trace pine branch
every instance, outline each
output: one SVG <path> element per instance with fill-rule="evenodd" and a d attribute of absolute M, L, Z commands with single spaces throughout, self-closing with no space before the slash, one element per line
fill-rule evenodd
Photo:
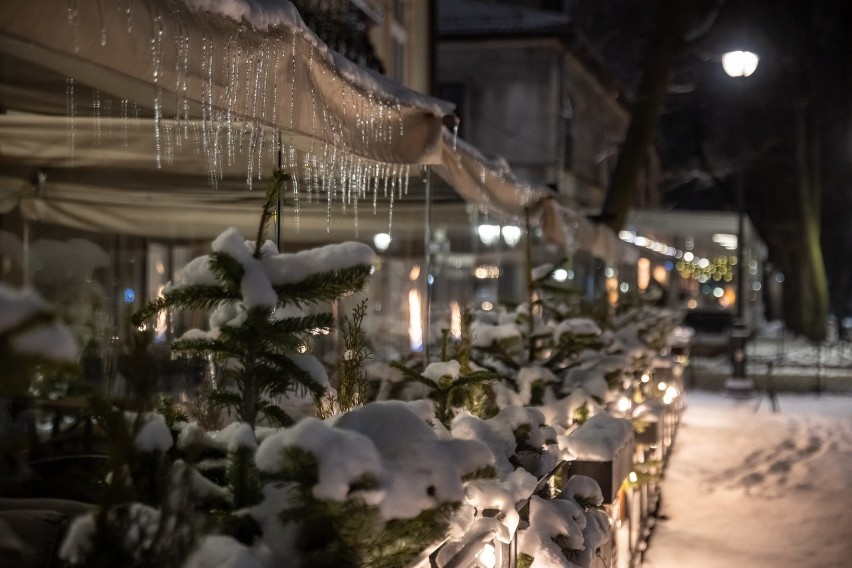
<path fill-rule="evenodd" d="M 307 372 L 294 363 L 288 356 L 275 353 L 269 353 L 264 356 L 276 365 L 285 376 L 297 382 L 304 387 L 308 389 L 315 398 L 321 398 L 325 393 L 325 387 L 321 385 Z"/>
<path fill-rule="evenodd" d="M 374 352 L 364 331 L 362 325 L 367 312 L 367 300 L 365 299 L 353 308 L 352 317 L 344 316 L 344 324 L 341 330 L 344 352 L 338 366 L 337 403 L 341 412 L 345 412 L 366 402 L 368 382 L 367 372 L 362 368 L 365 361 L 373 357 Z"/>
<path fill-rule="evenodd" d="M 239 393 L 220 389 L 213 389 L 205 394 L 209 404 L 213 408 L 234 408 L 239 409 L 242 402 L 242 397 Z"/>
<path fill-rule="evenodd" d="M 241 296 L 238 291 L 229 291 L 220 286 L 214 285 L 190 285 L 176 288 L 153 301 L 132 315 L 131 322 L 137 327 L 154 318 L 160 311 L 174 307 L 189 310 L 210 310 L 223 304 L 234 303 L 241 300 Z"/>
<path fill-rule="evenodd" d="M 332 314 L 328 313 L 319 313 L 303 317 L 283 318 L 275 321 L 270 325 L 271 331 L 280 334 L 291 334 L 308 332 L 317 329 L 330 329 L 334 324 L 334 318 Z"/>
<path fill-rule="evenodd" d="M 172 341 L 171 346 L 171 350 L 188 356 L 195 355 L 201 355 L 209 353 L 214 353 L 218 355 L 228 353 L 227 343 L 219 339 L 213 339 L 195 338 L 193 339 L 177 339 Z"/>
<path fill-rule="evenodd" d="M 211 253 L 209 264 L 218 281 L 222 283 L 223 288 L 230 293 L 241 294 L 241 282 L 246 270 L 239 261 L 229 254 L 221 251 Z"/>
<path fill-rule="evenodd" d="M 498 340 L 494 340 L 488 348 L 484 349 L 491 355 L 511 369 L 516 370 L 520 370 L 520 364 L 505 348 Z"/>
<path fill-rule="evenodd" d="M 279 427 L 285 427 L 293 425 L 295 422 L 283 409 L 278 406 L 271 403 L 262 403 L 259 409 L 259 413 L 263 414 L 270 422 Z"/>
<path fill-rule="evenodd" d="M 294 283 L 280 284 L 273 287 L 282 302 L 298 305 L 331 301 L 361 290 L 365 285 L 372 269 L 372 266 L 359 265 L 335 271 L 322 272 L 310 275 L 300 282 Z"/>
<path fill-rule="evenodd" d="M 495 372 L 485 371 L 475 371 L 457 378 L 452 384 L 452 388 L 457 389 L 461 389 L 468 386 L 479 385 L 490 383 L 503 378 L 503 375 Z"/>
<path fill-rule="evenodd" d="M 417 382 L 426 386 L 434 390 L 440 390 L 439 383 L 414 371 L 406 366 L 396 361 L 391 361 L 390 365 L 403 373 L 405 382 Z"/>
<path fill-rule="evenodd" d="M 232 495 L 234 508 L 241 509 L 258 503 L 262 497 L 260 485 L 260 474 L 254 462 L 255 449 L 248 447 L 239 447 L 234 450 L 230 451 L 226 476 L 227 483 Z"/>

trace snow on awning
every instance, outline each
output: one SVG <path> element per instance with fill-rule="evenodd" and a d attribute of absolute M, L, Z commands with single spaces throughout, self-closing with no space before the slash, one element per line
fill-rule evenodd
<path fill-rule="evenodd" d="M 149 116 L 158 124 L 165 117 L 201 120 L 206 124 L 195 143 L 202 144 L 210 172 L 215 172 L 237 143 L 246 144 L 251 155 L 250 164 L 259 163 L 275 140 L 263 140 L 264 126 L 272 127 L 283 144 L 308 152 L 343 152 L 377 162 L 396 164 L 432 164 L 441 161 L 442 118 L 452 113 L 452 105 L 409 90 L 352 63 L 327 48 L 304 24 L 293 6 L 284 0 L 262 8 L 263 3 L 148 0 L 118 2 L 99 0 L 59 5 L 53 0 L 0 3 L 0 54 L 8 71 L 0 86 L 0 103 L 8 109 L 47 114 L 88 114 L 98 116 Z M 158 153 L 179 140 L 176 133 L 155 127 Z M 223 15 L 200 10 L 200 6 L 219 8 Z M 235 134 L 235 121 L 245 125 Z"/>

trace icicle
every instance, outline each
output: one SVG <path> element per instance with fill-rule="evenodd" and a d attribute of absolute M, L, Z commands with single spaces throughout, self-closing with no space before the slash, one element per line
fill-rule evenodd
<path fill-rule="evenodd" d="M 133 23 L 132 5 L 132 0 L 127 0 L 126 5 L 125 11 L 127 24 L 127 32 L 129 35 L 132 31 Z"/>
<path fill-rule="evenodd" d="M 129 103 L 127 99 L 122 99 L 120 106 L 120 111 L 122 122 L 122 146 L 126 151 L 128 147 L 128 123 L 129 119 L 128 114 L 128 109 Z"/>
<path fill-rule="evenodd" d="M 404 183 L 404 195 L 407 196 L 408 194 L 410 167 L 410 166 L 405 164 L 403 177 Z"/>
<path fill-rule="evenodd" d="M 167 165 L 172 165 L 174 161 L 174 153 L 173 142 L 175 122 L 171 120 L 167 120 L 163 122 L 164 157 Z"/>
<path fill-rule="evenodd" d="M 393 209 L 394 203 L 394 195 L 391 191 L 388 212 L 388 234 L 392 236 Z"/>
<path fill-rule="evenodd" d="M 69 77 L 70 78 L 66 78 L 66 114 L 69 119 L 68 124 L 68 133 L 69 155 L 70 161 L 73 166 L 75 153 L 75 142 L 76 128 L 75 124 L 76 106 L 74 90 L 75 80 Z"/>
<path fill-rule="evenodd" d="M 458 117 L 456 117 L 454 122 L 453 129 L 453 141 L 452 146 L 453 150 L 457 150 L 458 141 L 458 137 L 459 127 L 460 121 Z"/>
<path fill-rule="evenodd" d="M 153 73 L 153 81 L 155 89 L 155 97 L 153 105 L 154 117 L 154 131 L 155 141 L 156 163 L 158 169 L 162 167 L 161 146 L 162 94 L 162 89 L 159 82 L 161 71 L 162 57 L 163 25 L 162 16 L 156 15 L 154 21 L 155 32 L 151 40 L 151 50 Z"/>
<path fill-rule="evenodd" d="M 181 33 L 178 39 L 178 53 L 175 64 L 176 80 L 176 117 L 179 121 L 183 121 L 183 135 L 181 136 L 180 125 L 176 141 L 179 149 L 182 144 L 182 138 L 188 138 L 187 126 L 189 117 L 189 105 L 187 96 L 188 88 L 188 82 L 187 77 L 188 73 L 190 45 L 188 33 Z"/>
<path fill-rule="evenodd" d="M 326 232 L 330 234 L 331 221 L 332 212 L 331 214 L 332 201 L 332 190 L 329 186 L 326 189 L 327 206 L 326 217 Z"/>
<path fill-rule="evenodd" d="M 390 166 L 385 164 L 382 174 L 384 179 L 383 188 L 384 197 L 388 197 L 389 181 L 390 175 Z M 391 201 L 393 196 L 391 191 Z"/>
<path fill-rule="evenodd" d="M 293 191 L 294 204 L 295 220 L 297 231 L 300 227 L 300 205 L 299 184 L 298 180 L 299 176 L 296 159 L 295 149 L 291 144 L 288 150 L 288 159 L 291 171 L 291 183 Z"/>
<path fill-rule="evenodd" d="M 104 18 L 103 11 L 103 7 L 99 2 L 98 6 L 100 19 L 101 28 L 100 26 L 100 46 L 105 47 L 107 43 L 107 31 Z"/>
<path fill-rule="evenodd" d="M 315 141 L 317 137 L 316 134 L 316 94 L 314 88 L 313 70 L 314 54 L 315 48 L 311 47 L 310 50 L 308 74 L 310 89 L 311 111 L 311 125 L 310 129 L 311 137 L 311 146 L 309 151 L 313 154 Z"/>
<path fill-rule="evenodd" d="M 358 205 L 358 201 L 357 198 L 353 204 L 354 226 L 355 232 L 355 236 L 356 240 L 359 236 L 359 228 Z"/>
<path fill-rule="evenodd" d="M 374 126 L 374 134 L 376 141 L 380 142 L 384 142 L 384 127 L 385 123 L 384 116 L 384 104 L 379 105 L 379 114 L 377 123 L 378 127 Z"/>
<path fill-rule="evenodd" d="M 396 105 L 397 114 L 399 118 L 399 135 L 401 139 L 404 135 L 404 124 L 403 115 L 401 105 L 398 101 Z"/>
<path fill-rule="evenodd" d="M 73 49 L 74 53 L 79 53 L 79 23 L 78 19 L 79 13 L 78 11 L 77 0 L 68 0 L 66 10 L 68 23 L 72 26 L 73 42 Z"/>
<path fill-rule="evenodd" d="M 101 111 L 101 99 L 99 90 L 95 89 L 92 95 L 92 104 L 95 132 L 95 140 L 97 145 L 100 145 L 102 134 Z"/>
<path fill-rule="evenodd" d="M 261 54 L 263 67 L 263 74 L 261 84 L 260 108 L 257 112 L 258 116 L 260 129 L 257 152 L 257 164 L 258 180 L 262 179 L 263 167 L 264 145 L 265 135 L 266 129 L 264 125 L 269 124 L 267 120 L 267 109 L 270 74 L 271 52 L 266 41 Z"/>
<path fill-rule="evenodd" d="M 291 56 L 290 96 L 290 115 L 289 119 L 290 133 L 290 146 L 293 147 L 294 143 L 295 107 L 296 80 L 297 62 L 296 58 L 297 40 L 297 35 L 293 33 Z"/>
<path fill-rule="evenodd" d="M 102 100 L 101 104 L 102 110 L 102 116 L 106 117 L 107 119 L 111 119 L 113 117 L 112 108 L 112 98 L 108 96 Z M 107 120 L 105 125 L 103 129 L 104 135 L 107 139 L 111 139 L 113 135 L 113 120 Z"/>

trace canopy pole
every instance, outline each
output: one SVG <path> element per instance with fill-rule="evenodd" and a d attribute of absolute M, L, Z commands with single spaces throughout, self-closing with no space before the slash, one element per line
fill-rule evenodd
<path fill-rule="evenodd" d="M 431 171 L 429 167 L 424 165 L 422 168 L 423 179 L 425 186 L 425 222 L 424 245 L 424 253 L 425 257 L 424 268 L 426 284 L 425 291 L 425 309 L 423 343 L 424 366 L 429 364 L 429 355 L 431 332 L 431 314 L 432 292 L 432 256 L 431 248 L 432 240 L 432 216 Z"/>
<path fill-rule="evenodd" d="M 524 210 L 526 235 L 525 244 L 525 271 L 528 296 L 528 337 L 529 341 L 528 362 L 532 363 L 535 358 L 535 342 L 534 338 L 535 322 L 534 304 L 535 298 L 532 269 L 532 231 L 530 213 L 530 209 L 528 205 Z"/>
<path fill-rule="evenodd" d="M 282 201 L 281 192 L 279 191 L 277 195 L 277 201 L 275 217 L 275 224 L 274 241 L 276 248 L 279 253 L 281 252 L 281 232 L 282 228 L 281 219 Z M 277 130 L 277 166 L 276 166 L 279 171 L 283 169 L 283 160 L 282 156 L 283 150 L 281 139 L 281 134 L 280 130 Z"/>

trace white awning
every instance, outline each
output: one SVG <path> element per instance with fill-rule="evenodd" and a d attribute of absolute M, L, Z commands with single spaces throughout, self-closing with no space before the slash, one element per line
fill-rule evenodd
<path fill-rule="evenodd" d="M 329 50 L 304 24 L 290 3 L 282 0 L 275 12 L 238 14 L 254 21 L 274 25 L 265 31 L 220 15 L 190 9 L 184 2 L 163 0 L 135 0 L 129 3 L 98 0 L 59 5 L 53 0 L 0 3 L 0 55 L 3 59 L 4 76 L 0 79 L 0 104 L 7 109 L 46 114 L 109 116 L 118 117 L 139 114 L 152 117 L 158 124 L 163 117 L 204 121 L 204 137 L 195 141 L 207 155 L 232 152 L 234 121 L 250 124 L 261 134 L 264 125 L 280 131 L 283 144 L 316 152 L 328 147 L 370 160 L 395 164 L 432 164 L 441 162 L 442 118 L 452 112 L 451 104 L 413 92 L 358 66 Z M 249 152 L 263 152 L 263 139 L 251 137 Z M 155 129 L 158 137 L 169 135 L 163 128 Z"/>

